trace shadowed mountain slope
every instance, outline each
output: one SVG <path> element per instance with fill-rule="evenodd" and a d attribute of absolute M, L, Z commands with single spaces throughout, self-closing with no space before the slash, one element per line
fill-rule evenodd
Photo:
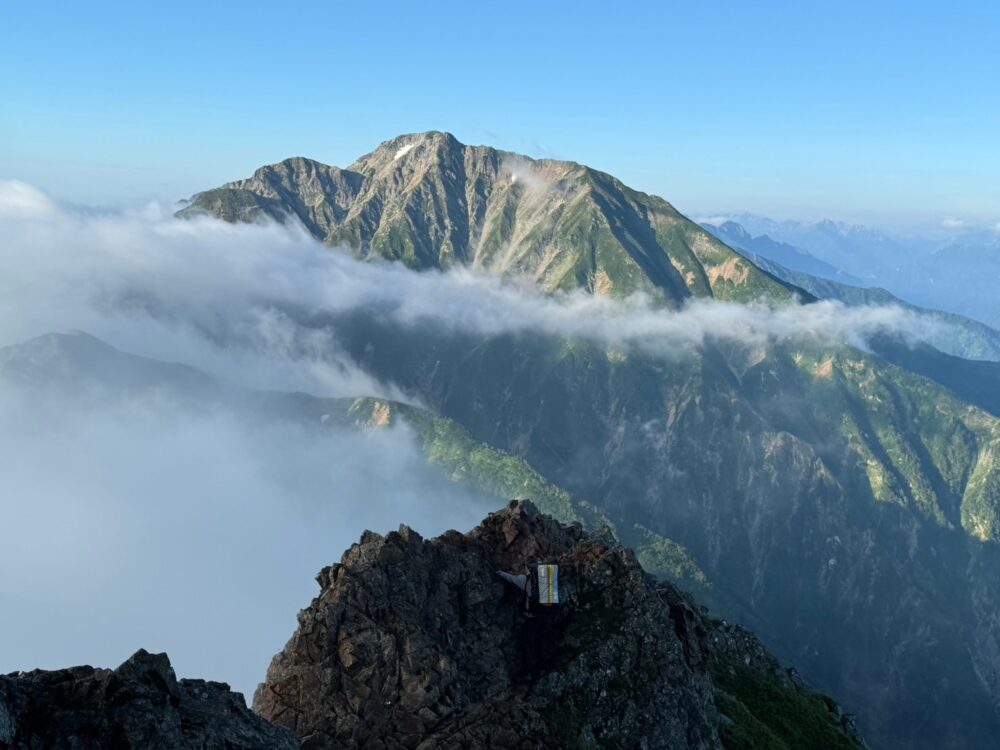
<path fill-rule="evenodd" d="M 810 690 L 743 629 L 711 619 L 688 596 L 641 573 L 636 556 L 615 542 L 606 516 L 543 479 L 526 462 L 478 442 L 457 424 L 412 406 L 379 399 L 323 399 L 299 393 L 263 392 L 237 387 L 192 368 L 129 355 L 83 333 L 44 336 L 0 351 L 0 382 L 58 407 L 63 398 L 98 406 L 124 399 L 162 398 L 199 411 L 221 409 L 243 416 L 251 429 L 259 420 L 290 420 L 314 427 L 318 439 L 329 429 L 372 430 L 407 424 L 429 459 L 454 481 L 489 495 L 529 495 L 573 527 L 565 527 L 522 503 L 495 515 L 456 547 L 457 532 L 446 533 L 436 554 L 409 529 L 383 537 L 368 533 L 343 559 L 352 576 L 336 576 L 343 596 L 377 605 L 360 622 L 348 617 L 338 623 L 336 655 L 323 656 L 324 639 L 295 654 L 297 676 L 282 675 L 262 688 L 260 711 L 278 724 L 292 725 L 306 747 L 410 747 L 416 739 L 440 746 L 521 747 L 645 742 L 650 747 L 830 747 L 861 747 L 853 726 L 833 701 Z M 141 653 L 114 672 L 84 668 L 0 678 L 0 726 L 0 743 L 29 748 L 43 735 L 48 746 L 104 747 L 126 737 L 130 743 L 154 747 L 286 747 L 291 741 L 225 697 L 225 686 L 197 681 L 175 681 L 166 659 Z M 521 567 L 531 554 L 562 554 L 565 613 L 556 630 L 558 661 L 544 663 L 545 676 L 528 689 L 522 679 L 525 620 L 519 602 L 493 578 L 495 566 Z M 622 529 L 642 544 L 638 559 L 660 575 L 675 575 L 708 591 L 711 584 L 681 546 L 645 529 Z M 382 668 L 401 674 L 399 697 L 385 699 Z M 318 685 L 308 672 L 342 669 L 335 687 Z M 379 632 L 394 634 L 403 652 L 381 652 Z M 369 589 L 389 575 L 396 583 L 380 594 Z M 594 538 L 584 535 L 580 523 L 606 531 Z M 311 629 L 300 637 L 316 639 L 321 631 Z M 289 679 L 304 687 L 290 695 Z M 274 701 L 295 700 L 287 710 Z M 319 580 L 335 580 L 328 568 Z M 399 665 L 385 662 L 406 653 Z"/>

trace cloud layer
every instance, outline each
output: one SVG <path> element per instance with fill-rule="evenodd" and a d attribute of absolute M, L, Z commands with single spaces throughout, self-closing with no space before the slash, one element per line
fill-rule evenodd
<path fill-rule="evenodd" d="M 896 306 L 850 308 L 833 301 L 777 309 L 696 300 L 678 312 L 663 311 L 641 297 L 619 302 L 581 292 L 557 296 L 544 295 L 530 284 L 506 283 L 465 270 L 416 274 L 398 265 L 359 262 L 346 253 L 327 251 L 297 227 L 231 225 L 211 220 L 179 221 L 153 209 L 139 215 L 81 216 L 52 209 L 48 214 L 0 218 L 5 244 L 0 250 L 0 306 L 0 343 L 55 330 L 84 328 L 130 351 L 146 352 L 155 345 L 158 355 L 197 359 L 196 365 L 225 368 L 226 361 L 211 362 L 213 346 L 259 358 L 261 369 L 283 367 L 291 356 L 299 360 L 285 384 L 277 372 L 260 372 L 261 383 L 322 390 L 342 381 L 351 364 L 337 359 L 330 331 L 323 328 L 317 313 L 370 312 L 403 326 L 433 326 L 480 335 L 527 332 L 582 338 L 613 347 L 635 347 L 654 353 L 702 343 L 709 338 L 731 339 L 753 345 L 802 336 L 819 336 L 860 345 L 872 334 L 891 330 L 918 337 L 929 323 L 917 314 Z M 353 371 L 352 394 L 387 387 L 366 381 L 364 374 Z M 338 376 L 324 385 L 323 364 L 336 363 Z M 259 374 L 246 366 L 222 373 L 244 378 Z"/>

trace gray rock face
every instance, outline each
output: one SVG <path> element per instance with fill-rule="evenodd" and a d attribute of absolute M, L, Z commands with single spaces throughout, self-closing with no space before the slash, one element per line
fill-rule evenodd
<path fill-rule="evenodd" d="M 177 680 L 165 654 L 151 654 L 142 649 L 113 671 L 84 666 L 54 671 L 36 671 L 0 676 L 0 748 L 40 750 L 51 748 L 82 750 L 114 748 L 146 748 L 152 750 L 199 748 L 206 750 L 291 750 L 299 745 L 287 731 L 271 725 L 248 710 L 241 696 L 230 691 L 228 685 L 200 680 Z"/>
<path fill-rule="evenodd" d="M 320 595 L 299 615 L 299 629 L 274 660 L 254 699 L 255 710 L 267 719 L 292 730 L 307 748 L 493 748 L 587 747 L 708 748 L 722 745 L 734 722 L 717 711 L 711 669 L 734 662 L 756 670 L 763 648 L 747 633 L 748 648 L 729 631 L 712 626 L 688 597 L 644 574 L 631 551 L 609 540 L 590 537 L 578 526 L 567 527 L 539 514 L 530 503 L 514 502 L 465 536 L 454 531 L 427 541 L 406 526 L 384 537 L 368 532 L 337 563 L 319 573 Z M 560 565 L 560 605 L 545 615 L 526 616 L 522 592 L 499 579 L 496 570 L 524 571 L 533 560 Z M 826 747 L 858 747 L 823 707 L 818 718 L 839 742 Z M 731 646 L 717 659 L 711 653 L 712 637 Z"/>

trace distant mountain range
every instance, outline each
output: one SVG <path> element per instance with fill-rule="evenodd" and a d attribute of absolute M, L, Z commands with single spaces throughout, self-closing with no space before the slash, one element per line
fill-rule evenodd
<path fill-rule="evenodd" d="M 748 302 L 757 298 L 790 299 L 797 290 L 761 271 L 660 198 L 634 191 L 609 175 L 572 162 L 536 160 L 486 147 L 464 146 L 448 133 L 432 133 L 395 137 L 344 170 L 299 157 L 261 168 L 251 177 L 197 194 L 178 215 L 189 217 L 207 213 L 229 221 L 252 221 L 265 217 L 281 221 L 295 218 L 326 245 L 348 248 L 359 257 L 398 260 L 417 270 L 470 266 L 502 276 L 528 276 L 550 291 L 581 288 L 618 298 L 642 291 L 675 306 L 693 296 Z"/>
<path fill-rule="evenodd" d="M 730 221 L 752 237 L 747 241 L 729 237 L 738 244 L 757 245 L 748 249 L 791 269 L 854 285 L 881 287 L 913 304 L 970 317 L 994 327 L 1000 327 L 1000 312 L 996 306 L 994 290 L 1000 281 L 1000 233 L 995 229 L 954 227 L 939 237 L 920 241 L 895 239 L 876 229 L 827 220 L 813 222 L 777 221 L 751 214 L 705 218 L 702 224 L 720 227 Z M 788 245 L 806 255 L 791 253 L 778 245 Z"/>
<path fill-rule="evenodd" d="M 483 445 L 518 458 L 552 486 L 586 502 L 624 534 L 653 534 L 664 541 L 647 549 L 682 550 L 688 585 L 720 612 L 750 624 L 784 659 L 857 712 L 866 735 L 879 747 L 951 748 L 988 746 L 1000 729 L 1000 619 L 1000 421 L 990 387 L 991 363 L 971 388 L 958 362 L 934 350 L 900 349 L 900 341 L 872 342 L 873 352 L 816 339 L 759 344 L 715 341 L 666 359 L 637 351 L 612 352 L 593 342 L 536 334 L 480 336 L 430 325 L 403 331 L 375 311 L 356 310 L 328 321 L 337 345 L 377 378 L 396 384 Z M 698 297 L 785 306 L 813 300 L 815 295 L 717 239 L 659 198 L 631 190 L 610 176 L 570 162 L 536 161 L 488 148 L 464 146 L 447 134 L 429 133 L 395 138 L 343 170 L 298 158 L 260 169 L 253 177 L 196 195 L 181 216 L 213 215 L 228 221 L 297 218 L 316 238 L 364 259 L 398 259 L 415 270 L 463 266 L 508 278 L 528 277 L 549 291 L 579 289 L 620 298 L 641 290 L 670 309 Z M 879 247 L 878 274 L 899 264 L 906 250 L 868 231 L 825 225 L 812 228 L 816 248 L 779 234 L 772 239 L 806 249 L 815 260 L 870 282 L 865 253 Z"/>
<path fill-rule="evenodd" d="M 928 326 L 924 340 L 941 351 L 954 356 L 968 359 L 1000 361 L 1000 332 L 983 323 L 960 315 L 920 307 L 906 302 L 881 287 L 864 286 L 863 282 L 813 257 L 806 250 L 773 240 L 767 235 L 752 236 L 745 228 L 732 220 L 715 225 L 705 222 L 704 227 L 730 246 L 744 254 L 759 267 L 779 278 L 805 290 L 817 298 L 838 300 L 852 306 L 865 305 L 899 305 L 919 313 L 930 321 L 944 324 L 940 326 Z"/>
<path fill-rule="evenodd" d="M 745 231 L 754 236 L 766 236 L 777 242 L 792 245 L 834 268 L 853 274 L 857 279 L 866 280 L 874 277 L 883 268 L 904 265 L 912 258 L 912 251 L 879 230 L 864 226 L 826 219 L 815 221 L 778 221 L 751 214 L 739 214 L 727 219 L 741 226 Z"/>
<path fill-rule="evenodd" d="M 702 223 L 703 227 L 732 247 L 742 251 L 749 251 L 776 263 L 781 264 L 791 270 L 822 278 L 859 286 L 863 284 L 861 280 L 830 264 L 821 260 L 800 247 L 775 240 L 766 234 L 754 235 L 742 225 L 732 219 L 715 224 L 707 221 Z"/>

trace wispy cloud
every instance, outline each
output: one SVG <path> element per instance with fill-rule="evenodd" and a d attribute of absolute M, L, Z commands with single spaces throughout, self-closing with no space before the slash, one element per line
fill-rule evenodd
<path fill-rule="evenodd" d="M 84 328 L 133 350 L 153 336 L 160 345 L 184 332 L 180 354 L 200 357 L 198 364 L 212 366 L 208 350 L 220 342 L 275 364 L 297 356 L 317 366 L 338 359 L 332 338 L 318 314 L 367 311 L 403 326 L 429 325 L 481 335 L 526 332 L 585 339 L 609 346 L 634 348 L 653 353 L 702 344 L 709 338 L 730 339 L 754 345 L 798 337 L 824 337 L 859 345 L 875 333 L 893 330 L 917 336 L 927 323 L 917 314 L 897 306 L 849 307 L 831 301 L 773 309 L 763 304 L 751 306 L 696 300 L 677 312 L 660 309 L 643 296 L 619 301 L 580 292 L 549 296 L 530 284 L 507 283 L 470 271 L 414 273 L 399 265 L 359 262 L 346 253 L 327 250 L 296 227 L 227 224 L 209 219 L 182 222 L 152 208 L 145 212 L 113 216 L 81 216 L 61 212 L 4 219 L 0 226 L 6 241 L 0 249 L 0 341 L 13 341 L 52 330 Z M 367 383 L 371 390 L 383 393 L 385 384 Z M 353 387 L 360 387 L 365 376 L 359 372 Z"/>
<path fill-rule="evenodd" d="M 720 226 L 725 223 L 732 220 L 732 217 L 720 215 L 713 215 L 709 216 L 706 216 L 695 218 L 695 221 L 700 224 L 709 224 L 715 226 Z"/>
<path fill-rule="evenodd" d="M 521 185 L 531 191 L 542 192 L 553 189 L 557 183 L 555 179 L 543 170 L 532 160 L 517 155 L 508 155 L 502 161 L 501 170 L 508 174 L 512 183 Z"/>

